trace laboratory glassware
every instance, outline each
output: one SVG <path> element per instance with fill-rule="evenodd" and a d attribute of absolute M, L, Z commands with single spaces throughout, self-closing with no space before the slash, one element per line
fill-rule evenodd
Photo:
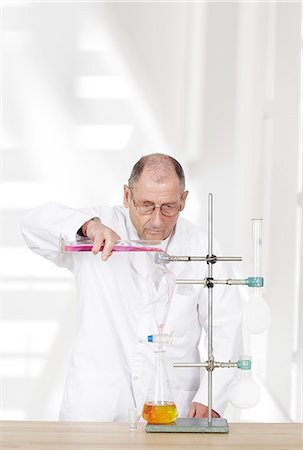
<path fill-rule="evenodd" d="M 243 322 L 244 328 L 254 334 L 262 333 L 269 329 L 271 321 L 271 313 L 268 305 L 263 296 L 263 283 L 262 285 L 253 287 L 249 300 L 245 307 Z M 252 219 L 252 230 L 253 252 L 253 265 L 254 275 L 253 280 L 263 279 L 262 278 L 262 219 Z"/>
<path fill-rule="evenodd" d="M 129 429 L 130 431 L 134 431 L 137 430 L 137 426 L 138 418 L 137 408 L 133 407 L 130 407 L 128 410 L 128 419 Z"/>
<path fill-rule="evenodd" d="M 261 394 L 260 389 L 256 381 L 252 378 L 251 367 L 251 356 L 240 356 L 237 367 L 238 367 L 238 373 L 237 377 L 230 386 L 229 390 L 228 397 L 233 406 L 240 408 L 251 408 L 255 406 L 258 402 L 260 398 Z"/>
<path fill-rule="evenodd" d="M 149 424 L 168 424 L 174 422 L 178 414 L 177 409 L 170 386 L 166 364 L 166 353 L 163 345 L 172 344 L 174 338 L 173 333 L 167 334 L 163 333 L 172 298 L 175 285 L 175 275 L 164 265 L 160 265 L 156 264 L 154 269 L 148 275 L 146 281 L 150 303 L 151 303 L 153 316 L 157 327 L 158 334 L 148 336 L 148 342 L 154 343 L 156 350 L 154 350 L 155 368 L 148 394 L 142 410 L 142 416 Z"/>
<path fill-rule="evenodd" d="M 164 329 L 167 317 L 171 302 L 176 280 L 175 275 L 164 265 L 160 265 L 156 264 L 154 269 L 147 276 L 146 281 L 146 285 L 148 290 L 149 300 L 152 306 L 153 315 L 158 331 L 159 335 L 163 334 Z"/>
<path fill-rule="evenodd" d="M 165 354 L 161 344 L 158 349 L 154 351 L 156 364 L 149 391 L 145 402 L 143 406 L 142 416 L 149 424 L 168 424 L 174 422 L 178 415 L 177 408 L 173 398 L 172 390 L 171 389 L 166 365 Z"/>
<path fill-rule="evenodd" d="M 161 245 L 162 241 L 152 240 L 121 240 L 117 241 L 113 247 L 112 251 L 117 252 L 163 252 Z M 70 241 L 65 239 L 64 237 L 60 236 L 59 242 L 59 246 L 61 254 L 72 252 L 84 252 L 91 251 L 94 245 L 92 241 L 86 238 L 74 241 Z M 101 252 L 105 246 L 101 246 L 100 250 Z"/>
<path fill-rule="evenodd" d="M 217 285 L 245 285 L 251 288 L 262 288 L 264 282 L 263 277 L 255 270 L 254 276 L 243 279 L 215 279 L 213 276 L 213 265 L 218 262 L 229 261 L 242 261 L 242 257 L 228 256 L 218 256 L 213 253 L 213 196 L 210 192 L 208 196 L 208 252 L 206 256 L 184 256 L 170 255 L 165 252 L 155 254 L 155 262 L 159 264 L 167 264 L 171 262 L 177 262 L 202 261 L 206 262 L 208 268 L 206 277 L 198 279 L 177 279 L 175 284 L 195 284 L 202 285 L 208 289 L 208 312 L 207 316 L 208 328 L 208 336 L 207 340 L 208 354 L 208 359 L 204 362 L 182 363 L 174 363 L 173 366 L 178 368 L 195 367 L 206 368 L 208 376 L 208 415 L 207 419 L 187 418 L 177 418 L 174 427 L 164 426 L 155 426 L 147 423 L 146 432 L 196 432 L 219 433 L 227 433 L 229 430 L 227 420 L 223 418 L 212 418 L 212 400 L 213 370 L 219 368 L 239 368 L 246 364 L 243 360 L 233 361 L 216 361 L 214 357 L 213 340 L 213 288 Z M 249 376 L 251 372 L 245 372 Z"/>

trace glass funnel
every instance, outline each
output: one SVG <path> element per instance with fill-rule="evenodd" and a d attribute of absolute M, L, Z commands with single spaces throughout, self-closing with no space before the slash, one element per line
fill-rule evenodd
<path fill-rule="evenodd" d="M 165 351 L 161 349 L 154 351 L 156 363 L 155 371 L 147 397 L 146 401 L 143 407 L 142 416 L 145 420 L 151 424 L 166 424 L 174 422 L 178 415 L 176 404 L 173 399 L 173 395 L 170 387 L 165 360 Z"/>
<path fill-rule="evenodd" d="M 164 265 L 157 265 L 148 275 L 146 279 L 150 303 L 152 304 L 153 315 L 159 334 L 163 333 L 164 328 L 169 310 L 175 285 L 175 275 Z"/>

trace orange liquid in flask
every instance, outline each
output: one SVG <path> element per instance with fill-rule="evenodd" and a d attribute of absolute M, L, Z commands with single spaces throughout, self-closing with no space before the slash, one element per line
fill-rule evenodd
<path fill-rule="evenodd" d="M 162 424 L 174 422 L 178 415 L 176 406 L 174 402 L 164 402 L 164 404 L 152 402 L 146 402 L 143 407 L 142 416 L 145 420 L 152 424 Z"/>

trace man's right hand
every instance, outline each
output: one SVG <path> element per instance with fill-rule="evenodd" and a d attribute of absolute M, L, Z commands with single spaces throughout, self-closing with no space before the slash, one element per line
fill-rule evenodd
<path fill-rule="evenodd" d="M 100 220 L 94 218 L 85 223 L 82 227 L 83 234 L 89 238 L 93 242 L 93 246 L 92 251 L 95 255 L 99 252 L 101 247 L 104 246 L 101 258 L 105 262 L 112 253 L 112 249 L 116 242 L 120 240 L 120 236 L 115 233 L 112 229 L 102 224 Z"/>

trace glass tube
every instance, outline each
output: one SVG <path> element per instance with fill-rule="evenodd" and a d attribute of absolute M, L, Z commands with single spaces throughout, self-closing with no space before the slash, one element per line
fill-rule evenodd
<path fill-rule="evenodd" d="M 253 271 L 254 269 L 253 276 L 256 277 L 262 277 L 262 219 L 252 219 L 252 228 L 253 250 Z"/>
<path fill-rule="evenodd" d="M 271 315 L 267 302 L 263 299 L 263 288 L 262 265 L 262 219 L 252 219 L 252 238 L 253 250 L 252 248 L 253 256 L 253 277 L 248 278 L 248 284 L 253 290 L 250 300 L 246 306 L 244 314 L 244 327 L 252 333 L 257 334 L 264 332 L 270 327 Z"/>
<path fill-rule="evenodd" d="M 113 247 L 112 251 L 117 252 L 163 252 L 160 245 L 161 245 L 162 241 L 140 240 L 122 240 L 117 242 Z M 83 239 L 76 241 L 71 241 L 67 240 L 60 236 L 59 243 L 59 248 L 61 254 L 72 252 L 82 252 L 91 251 L 93 247 L 93 242 L 88 239 Z M 103 251 L 103 246 L 101 246 L 99 251 Z"/>

